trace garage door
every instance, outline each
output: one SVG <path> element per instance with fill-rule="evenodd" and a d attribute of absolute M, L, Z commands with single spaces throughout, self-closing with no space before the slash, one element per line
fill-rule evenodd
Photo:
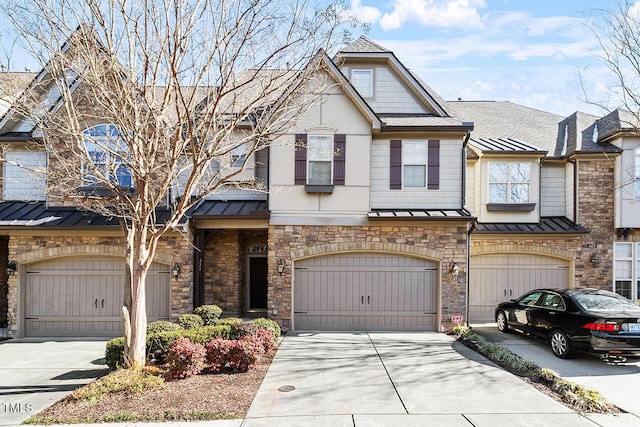
<path fill-rule="evenodd" d="M 294 293 L 294 327 L 298 330 L 435 330 L 437 305 L 437 272 L 436 263 L 409 257 L 381 254 L 341 254 L 314 258 L 296 262 Z"/>
<path fill-rule="evenodd" d="M 569 268 L 568 261 L 537 255 L 515 254 L 492 254 L 471 256 L 470 263 L 469 298 L 470 313 L 469 317 L 471 322 L 494 322 L 494 309 L 498 303 L 517 297 L 530 290 L 543 287 L 550 288 L 560 288 L 569 286 Z"/>
<path fill-rule="evenodd" d="M 121 311 L 124 291 L 125 265 L 123 260 L 104 258 L 76 258 L 47 261 L 34 264 L 27 267 L 26 281 L 25 332 L 27 336 L 117 336 L 123 334 L 123 325 Z M 170 290 L 170 276 L 168 267 L 154 262 L 147 278 L 147 312 L 149 321 L 160 319 L 168 319 L 170 306 L 169 294 Z"/>

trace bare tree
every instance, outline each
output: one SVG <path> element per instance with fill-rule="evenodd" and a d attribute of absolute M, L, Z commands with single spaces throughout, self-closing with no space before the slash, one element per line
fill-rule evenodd
<path fill-rule="evenodd" d="M 261 0 L 162 0 L 137 2 L 124 0 L 35 0 L 28 2 L 15 0 L 2 5 L 2 10 L 35 55 L 46 59 L 43 72 L 14 106 L 13 115 L 17 123 L 33 123 L 41 133 L 42 143 L 49 153 L 49 198 L 58 197 L 119 220 L 126 243 L 127 282 L 125 292 L 125 359 L 128 367 L 139 367 L 145 363 L 146 322 L 145 293 L 146 276 L 161 236 L 176 227 L 188 209 L 244 171 L 246 158 L 273 143 L 305 114 L 327 83 L 321 79 L 322 55 L 342 34 L 343 17 L 340 6 L 329 2 Z M 171 207 L 168 216 L 158 219 L 158 207 Z M 240 184 L 265 192 L 258 183 Z"/>

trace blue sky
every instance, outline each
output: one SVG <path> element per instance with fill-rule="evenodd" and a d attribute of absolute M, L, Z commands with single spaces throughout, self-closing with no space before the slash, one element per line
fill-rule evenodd
<path fill-rule="evenodd" d="M 350 0 L 351 13 L 362 21 L 370 23 L 369 38 L 394 52 L 403 63 L 446 99 L 481 100 L 504 100 L 564 115 L 579 111 L 601 115 L 603 110 L 585 102 L 580 77 L 590 98 L 598 100 L 606 99 L 613 80 L 598 56 L 600 45 L 587 25 L 602 23 L 603 9 L 618 10 L 618 0 Z"/>

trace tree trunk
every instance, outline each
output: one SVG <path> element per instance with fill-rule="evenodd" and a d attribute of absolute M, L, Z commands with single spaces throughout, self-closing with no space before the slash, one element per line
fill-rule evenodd
<path fill-rule="evenodd" d="M 127 231 L 126 263 L 128 280 L 125 290 L 125 310 L 123 310 L 125 317 L 125 351 L 124 358 L 126 367 L 136 369 L 143 367 L 146 361 L 146 331 L 147 323 L 146 300 L 146 276 L 151 263 L 149 259 L 153 256 L 149 250 L 146 231 L 144 225 L 140 231 L 135 226 Z"/>

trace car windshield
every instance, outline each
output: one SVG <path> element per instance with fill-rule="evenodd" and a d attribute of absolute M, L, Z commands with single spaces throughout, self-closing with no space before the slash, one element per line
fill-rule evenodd
<path fill-rule="evenodd" d="M 609 312 L 622 311 L 640 311 L 640 307 L 620 296 L 613 294 L 609 295 L 603 294 L 597 294 L 578 294 L 574 296 L 575 301 L 584 309 L 588 311 L 605 311 Z"/>

